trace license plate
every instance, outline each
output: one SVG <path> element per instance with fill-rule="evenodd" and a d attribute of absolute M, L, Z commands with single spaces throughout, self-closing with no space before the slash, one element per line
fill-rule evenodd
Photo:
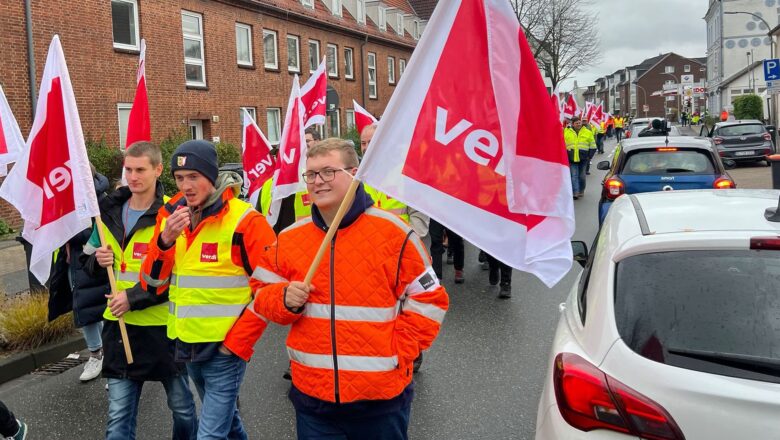
<path fill-rule="evenodd" d="M 753 151 L 738 151 L 733 154 L 736 156 L 751 156 L 755 154 L 755 152 Z"/>

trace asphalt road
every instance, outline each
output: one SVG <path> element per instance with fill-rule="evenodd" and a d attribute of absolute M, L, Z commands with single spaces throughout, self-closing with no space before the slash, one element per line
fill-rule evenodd
<path fill-rule="evenodd" d="M 513 296 L 512 300 L 500 300 L 488 286 L 486 271 L 481 270 L 477 261 L 477 250 L 471 245 L 466 250 L 466 284 L 452 284 L 452 265 L 445 268 L 445 284 L 450 295 L 451 305 L 438 340 L 425 356 L 425 363 L 416 378 L 416 397 L 413 405 L 410 432 L 411 439 L 533 439 L 537 405 L 547 370 L 549 350 L 558 318 L 558 304 L 563 302 L 580 269 L 577 264 L 555 288 L 548 289 L 532 275 L 515 271 L 512 280 Z M 83 385 L 77 380 L 82 368 L 76 367 L 55 376 L 29 375 L 0 386 L 0 398 L 31 427 L 28 439 L 98 439 L 104 437 L 107 409 L 107 397 L 102 378 Z M 271 326 L 256 348 L 256 354 L 249 365 L 241 393 L 241 409 L 246 429 L 252 439 L 294 439 L 294 412 L 286 396 L 290 384 L 281 377 L 287 363 L 284 347 L 285 328 Z M 158 383 L 148 383 L 142 395 L 137 430 L 139 439 L 170 439 L 171 423 L 163 389 Z M 606 154 L 595 158 L 585 197 L 575 202 L 577 221 L 576 239 L 591 243 L 597 231 L 596 206 L 600 191 L 599 185 L 604 172 L 595 169 L 595 163 L 608 155 L 614 146 L 613 139 L 606 144 Z"/>

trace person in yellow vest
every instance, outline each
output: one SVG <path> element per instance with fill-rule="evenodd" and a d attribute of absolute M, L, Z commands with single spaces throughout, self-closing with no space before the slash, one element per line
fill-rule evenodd
<path fill-rule="evenodd" d="M 573 117 L 571 127 L 567 127 L 564 131 L 564 138 L 568 155 L 572 183 L 573 197 L 575 200 L 584 195 L 586 181 L 586 168 L 590 149 L 595 148 L 595 141 L 592 131 L 582 126 L 582 122 L 579 117 Z"/>
<path fill-rule="evenodd" d="M 586 175 L 590 175 L 590 168 L 593 157 L 597 154 L 598 146 L 597 140 L 593 145 L 588 151 L 588 160 L 586 166 Z M 594 141 L 598 136 L 599 125 L 593 122 L 591 122 L 588 126 L 594 137 Z"/>
<path fill-rule="evenodd" d="M 259 285 L 258 278 L 265 273 L 258 268 L 260 256 L 277 238 L 265 219 L 249 204 L 236 198 L 242 185 L 242 178 L 235 172 L 219 173 L 216 149 L 212 143 L 202 140 L 190 140 L 179 145 L 171 157 L 171 168 L 179 193 L 167 202 L 158 213 L 154 234 L 141 267 L 141 285 L 150 292 L 161 295 L 167 291 L 170 299 L 167 330 L 168 337 L 173 340 L 175 359 L 186 362 L 187 370 L 201 398 L 202 406 L 198 429 L 198 439 L 247 439 L 237 407 L 237 399 L 246 368 L 246 362 L 229 351 L 222 344 L 226 335 L 245 309 L 252 310 L 252 293 Z"/>
<path fill-rule="evenodd" d="M 598 123 L 598 127 L 596 135 L 597 154 L 604 154 L 604 140 L 606 136 L 606 121 L 602 121 Z"/>
<path fill-rule="evenodd" d="M 277 234 L 294 223 L 311 215 L 311 198 L 306 190 L 294 194 L 296 195 L 284 199 L 280 208 L 282 212 L 277 223 L 273 228 L 275 233 Z M 273 178 L 266 181 L 261 188 L 259 208 L 258 210 L 263 216 L 267 216 L 272 203 L 272 188 Z M 284 212 L 290 208 L 287 205 L 291 200 L 293 204 L 293 210 L 294 216 L 285 215 Z"/>
<path fill-rule="evenodd" d="M 149 142 L 135 142 L 127 150 L 124 162 L 125 176 L 129 185 L 118 188 L 99 203 L 107 246 L 101 246 L 96 225 L 84 250 L 86 259 L 84 269 L 90 276 L 96 276 L 110 268 L 114 271 L 118 293 L 110 299 L 103 315 L 105 322 L 103 327 L 104 357 L 102 375 L 108 379 L 109 410 L 106 436 L 108 440 L 134 438 L 140 396 L 145 381 L 160 381 L 167 392 L 168 405 L 173 414 L 173 438 L 187 440 L 194 438 L 197 431 L 197 416 L 184 364 L 175 362 L 166 333 L 168 317 L 168 295 L 155 295 L 142 288 L 139 282 L 140 267 L 155 229 L 157 212 L 165 200 L 162 184 L 158 180 L 162 170 L 162 157 L 159 147 Z M 118 317 L 124 318 L 134 359 L 133 364 L 127 364 L 118 324 Z"/>
<path fill-rule="evenodd" d="M 615 133 L 617 142 L 621 141 L 624 133 L 624 129 L 625 119 L 624 117 L 617 114 L 614 118 Z"/>

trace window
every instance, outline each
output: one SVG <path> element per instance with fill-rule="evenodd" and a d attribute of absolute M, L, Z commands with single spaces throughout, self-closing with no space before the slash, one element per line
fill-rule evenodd
<path fill-rule="evenodd" d="M 329 134 L 328 132 L 329 137 L 340 137 L 340 116 L 339 111 L 340 110 L 336 109 L 328 112 L 329 128 Z"/>
<path fill-rule="evenodd" d="M 239 121 L 241 121 L 241 125 L 243 126 L 244 111 L 248 112 L 249 114 L 255 122 L 255 124 L 257 120 L 256 115 L 256 108 L 254 107 L 240 107 L 240 112 Z"/>
<path fill-rule="evenodd" d="M 309 54 L 310 72 L 314 72 L 318 67 L 320 63 L 320 45 L 319 41 L 315 40 L 309 40 Z"/>
<path fill-rule="evenodd" d="M 295 72 L 300 72 L 300 41 L 298 36 L 291 35 L 287 35 L 287 61 L 288 71 Z"/>
<path fill-rule="evenodd" d="M 675 69 L 674 70 L 674 66 L 665 66 L 664 74 L 665 73 L 674 73 Z"/>
<path fill-rule="evenodd" d="M 413 22 L 414 38 L 418 40 L 421 36 L 420 26 L 420 22 L 416 20 Z"/>
<path fill-rule="evenodd" d="M 355 17 L 358 23 L 361 24 L 365 25 L 366 23 L 366 15 L 365 0 L 356 0 L 356 17 Z"/>
<path fill-rule="evenodd" d="M 203 39 L 202 16 L 199 14 L 182 11 L 182 27 L 184 47 L 185 77 L 187 86 L 206 86 L 205 69 L 205 63 L 203 45 Z"/>
<path fill-rule="evenodd" d="M 331 6 L 332 12 L 332 14 L 338 16 L 342 16 L 342 0 L 331 0 L 332 4 Z"/>
<path fill-rule="evenodd" d="M 138 7 L 136 0 L 112 0 L 111 4 L 113 39 L 113 45 L 115 48 L 136 50 L 140 50 L 139 41 L 139 30 Z"/>
<path fill-rule="evenodd" d="M 125 150 L 127 135 L 127 131 L 129 119 L 130 112 L 132 107 L 132 103 L 118 103 L 117 105 L 118 121 L 120 149 L 123 151 Z"/>
<path fill-rule="evenodd" d="M 396 30 L 399 36 L 404 36 L 404 27 L 403 23 L 404 23 L 403 15 L 399 12 L 396 16 Z"/>
<path fill-rule="evenodd" d="M 353 48 L 344 47 L 344 61 L 345 65 L 344 70 L 344 74 L 345 78 L 352 79 L 354 78 L 354 69 Z"/>
<path fill-rule="evenodd" d="M 328 77 L 338 77 L 338 47 L 333 44 L 328 44 L 326 52 L 326 65 L 327 69 Z"/>
<path fill-rule="evenodd" d="M 404 59 L 399 59 L 399 71 L 398 75 L 399 79 L 403 74 L 406 68 L 406 60 Z"/>
<path fill-rule="evenodd" d="M 314 0 L 302 0 L 302 5 L 309 8 L 314 8 Z"/>
<path fill-rule="evenodd" d="M 269 30 L 264 29 L 263 32 L 264 60 L 264 66 L 268 69 L 278 69 L 278 59 L 277 36 L 277 31 Z"/>
<path fill-rule="evenodd" d="M 687 73 L 691 72 L 691 66 L 686 64 L 685 66 L 684 64 L 684 72 Z"/>
<path fill-rule="evenodd" d="M 714 166 L 710 160 L 708 154 L 696 150 L 690 151 L 661 152 L 655 151 L 640 151 L 633 154 L 629 155 L 625 165 L 623 166 L 622 174 L 631 175 L 664 175 L 669 174 L 669 169 L 674 169 L 675 175 L 708 174 L 714 174 L 715 170 Z"/>
<path fill-rule="evenodd" d="M 355 117 L 355 113 L 354 109 L 348 109 L 344 112 L 346 112 L 346 126 L 347 130 L 349 130 L 356 127 Z"/>
<path fill-rule="evenodd" d="M 367 61 L 368 59 L 368 76 L 369 94 L 369 98 L 377 99 L 377 91 L 376 68 L 376 54 L 369 51 Z"/>
<path fill-rule="evenodd" d="M 381 30 L 385 31 L 386 29 L 386 9 L 381 7 L 378 7 L 378 25 Z"/>
<path fill-rule="evenodd" d="M 251 26 L 238 23 L 236 25 L 236 38 L 237 64 L 245 66 L 253 66 L 252 51 L 252 33 Z"/>
<path fill-rule="evenodd" d="M 281 133 L 280 117 L 281 109 L 279 108 L 267 108 L 267 136 L 268 140 L 271 145 L 278 145 L 280 141 Z"/>
<path fill-rule="evenodd" d="M 395 84 L 396 80 L 395 73 L 395 58 L 393 57 L 388 57 L 388 83 L 391 84 Z"/>

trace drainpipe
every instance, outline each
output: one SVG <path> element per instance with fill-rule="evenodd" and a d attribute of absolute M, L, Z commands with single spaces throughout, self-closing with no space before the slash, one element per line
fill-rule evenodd
<path fill-rule="evenodd" d="M 365 72 L 365 63 L 364 56 L 365 58 L 364 52 L 365 54 L 364 46 L 367 44 L 368 36 L 366 33 L 364 39 L 360 44 L 361 66 L 361 76 L 360 74 L 361 82 L 361 96 L 362 100 L 361 105 L 366 107 L 366 94 L 365 87 L 366 89 Z"/>
<path fill-rule="evenodd" d="M 31 0 L 25 0 L 25 16 L 26 32 L 27 46 L 28 68 L 28 76 L 30 88 L 31 116 L 34 121 L 37 101 L 36 90 L 36 75 L 32 29 L 32 23 Z"/>

